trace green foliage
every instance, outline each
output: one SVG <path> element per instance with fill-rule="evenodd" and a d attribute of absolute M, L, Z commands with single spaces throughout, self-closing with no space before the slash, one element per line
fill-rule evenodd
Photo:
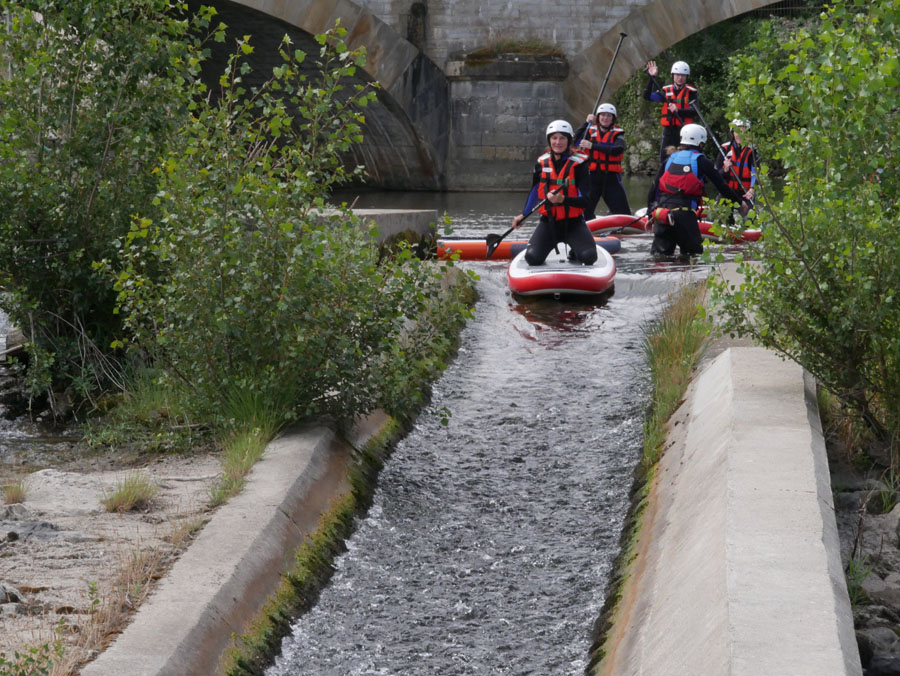
<path fill-rule="evenodd" d="M 26 645 L 22 652 L 15 652 L 11 660 L 5 653 L 0 652 L 0 676 L 48 676 L 55 662 L 62 657 L 63 646 L 61 640 L 52 644 L 44 643 L 37 646 L 30 646 Z"/>
<path fill-rule="evenodd" d="M 647 471 L 656 463 L 666 436 L 666 423 L 681 401 L 704 342 L 710 330 L 703 307 L 706 289 L 706 284 L 684 284 L 671 294 L 661 317 L 650 329 L 645 340 L 645 345 L 653 392 L 653 398 L 644 422 L 644 451 L 642 461 L 643 469 Z"/>
<path fill-rule="evenodd" d="M 873 569 L 868 556 L 852 556 L 848 562 L 847 568 L 845 572 L 849 598 L 853 607 L 864 605 L 868 602 L 868 597 L 862 585 Z"/>
<path fill-rule="evenodd" d="M 882 442 L 896 450 L 900 431 L 900 314 L 897 293 L 900 283 L 900 233 L 895 224 L 898 199 L 896 136 L 900 106 L 900 0 L 851 1 L 829 9 L 815 33 L 801 27 L 784 41 L 773 31 L 764 32 L 753 50 L 735 62 L 740 99 L 757 101 L 758 109 L 752 114 L 753 138 L 764 156 L 782 164 L 786 173 L 783 200 L 760 216 L 768 222 L 758 263 L 741 263 L 745 283 L 739 288 L 717 287 L 717 297 L 726 318 L 724 330 L 750 336 L 798 362 L 847 405 L 856 410 Z M 762 189 L 768 185 L 763 171 Z"/>
<path fill-rule="evenodd" d="M 139 447 L 142 452 L 161 453 L 187 451 L 209 440 L 209 426 L 193 418 L 188 411 L 185 393 L 170 383 L 162 382 L 160 372 L 147 368 L 141 368 L 124 378 L 124 393 L 104 396 L 96 402 L 97 408 L 105 412 L 102 417 L 94 416 L 84 426 L 83 435 L 89 445 L 114 448 Z"/>
<path fill-rule="evenodd" d="M 344 418 L 409 395 L 401 389 L 397 374 L 431 357 L 423 335 L 441 338 L 428 330 L 430 314 L 444 316 L 443 299 L 448 298 L 450 316 L 464 316 L 463 306 L 441 291 L 442 268 L 416 260 L 406 247 L 386 257 L 350 211 L 322 212 L 329 189 L 350 176 L 341 163 L 342 154 L 361 139 L 362 109 L 376 94 L 361 84 L 348 94 L 345 83 L 365 61 L 364 52 L 348 50 L 341 39 L 345 31 L 339 27 L 315 38 L 322 47 L 316 57 L 320 76 L 311 82 L 300 68 L 308 55 L 292 48 L 286 36 L 279 49 L 281 61 L 264 85 L 248 90 L 242 83 L 250 68 L 242 57 L 254 49 L 246 39 L 240 41 L 220 81 L 220 93 L 215 103 L 195 102 L 190 120 L 160 167 L 154 218 L 141 216 L 123 240 L 116 287 L 127 326 L 168 377 L 190 391 L 196 411 L 211 421 L 239 397 L 268 403 L 280 421 L 324 414 Z M 411 331 L 415 321 L 424 329 Z"/>
<path fill-rule="evenodd" d="M 2 298 L 3 308 L 27 334 L 32 362 L 28 382 L 31 395 L 68 386 L 83 396 L 117 378 L 117 364 L 110 359 L 109 345 L 121 329 L 111 285 L 91 264 L 115 253 L 114 243 L 128 232 L 134 212 L 152 213 L 157 181 L 151 172 L 189 101 L 182 83 L 194 73 L 199 59 L 186 38 L 189 23 L 178 14 L 184 4 L 163 0 L 66 0 L 1 0 L 0 8 L 5 18 L 0 27 L 0 138 L 0 268 L 6 293 Z"/>

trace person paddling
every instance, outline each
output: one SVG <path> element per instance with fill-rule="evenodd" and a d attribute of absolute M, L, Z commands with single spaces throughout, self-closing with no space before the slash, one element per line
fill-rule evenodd
<path fill-rule="evenodd" d="M 691 104 L 698 102 L 698 89 L 686 83 L 691 69 L 685 61 L 677 61 L 672 65 L 671 72 L 673 83 L 660 88 L 655 79 L 659 71 L 655 61 L 649 61 L 646 67 L 649 78 L 643 97 L 647 101 L 662 102 L 661 118 L 662 134 L 660 150 L 660 162 L 665 162 L 667 155 L 667 147 L 678 145 L 680 131 L 683 126 L 695 122 Z"/>
<path fill-rule="evenodd" d="M 726 158 L 717 155 L 715 166 L 726 181 L 729 187 L 743 195 L 746 209 L 742 208 L 741 213 L 746 217 L 755 195 L 755 186 L 757 178 L 756 169 L 756 155 L 755 148 L 749 143 L 743 144 L 743 137 L 745 130 L 750 130 L 750 123 L 741 119 L 733 119 L 731 125 L 732 141 L 721 144 Z"/>
<path fill-rule="evenodd" d="M 707 179 L 713 183 L 722 196 L 740 205 L 742 194 L 730 188 L 710 160 L 703 155 L 701 149 L 707 138 L 707 131 L 702 125 L 688 124 L 681 128 L 679 146 L 674 148 L 660 169 L 648 193 L 648 214 L 653 214 L 654 236 L 650 254 L 672 256 L 677 245 L 682 256 L 701 254 L 703 250 L 701 235 L 696 211 L 705 193 Z"/>
<path fill-rule="evenodd" d="M 540 220 L 526 248 L 525 259 L 529 265 L 542 265 L 553 248 L 562 241 L 570 247 L 569 258 L 591 266 L 597 259 L 596 245 L 593 237 L 583 218 L 584 211 L 588 206 L 588 196 L 590 189 L 590 181 L 587 163 L 584 156 L 573 152 L 574 133 L 571 125 L 566 120 L 555 120 L 547 126 L 546 135 L 549 146 L 548 150 L 538 158 L 533 171 L 532 189 L 522 213 L 513 219 L 512 227 L 517 228 L 536 204 L 546 199 L 547 203 L 539 207 Z"/>
<path fill-rule="evenodd" d="M 595 218 L 595 210 L 602 196 L 610 214 L 630 214 L 631 212 L 622 180 L 622 161 L 626 145 L 624 129 L 616 125 L 617 113 L 615 106 L 609 103 L 601 103 L 596 110 L 596 115 L 588 115 L 585 122 L 576 132 L 576 138 L 582 139 L 579 143 L 579 150 L 586 151 L 590 162 L 589 166 L 591 191 L 589 195 L 589 204 L 585 214 L 586 221 Z"/>

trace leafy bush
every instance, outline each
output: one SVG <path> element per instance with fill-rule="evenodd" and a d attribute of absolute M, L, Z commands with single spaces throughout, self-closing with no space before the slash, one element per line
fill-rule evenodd
<path fill-rule="evenodd" d="M 31 361 L 28 378 L 30 395 L 70 388 L 82 396 L 118 378 L 118 366 L 110 357 L 109 345 L 121 330 L 121 321 L 114 311 L 116 295 L 108 280 L 91 267 L 93 262 L 115 254 L 114 243 L 128 233 L 134 212 L 152 213 L 159 153 L 178 125 L 188 103 L 187 89 L 180 84 L 196 68 L 198 57 L 187 38 L 188 22 L 177 14 L 184 4 L 161 0 L 66 0 L 1 0 L 0 7 L 5 19 L 0 26 L 0 63 L 4 64 L 0 88 L 0 261 L 5 292 L 0 302 L 11 318 L 26 334 Z"/>
<path fill-rule="evenodd" d="M 361 139 L 362 108 L 376 95 L 366 84 L 344 90 L 346 81 L 364 61 L 365 53 L 349 51 L 340 38 L 346 33 L 340 27 L 316 37 L 321 47 L 317 62 L 319 76 L 312 82 L 301 68 L 307 54 L 292 48 L 286 36 L 279 49 L 282 62 L 263 85 L 248 90 L 242 82 L 251 70 L 243 57 L 254 49 L 245 38 L 230 59 L 214 103 L 197 101 L 175 147 L 160 166 L 156 216 L 137 219 L 123 242 L 117 288 L 128 328 L 168 376 L 193 391 L 195 405 L 209 420 L 241 398 L 266 402 L 285 419 L 325 414 L 342 418 L 381 405 L 395 393 L 393 372 L 419 359 L 428 346 L 412 338 L 413 319 L 427 324 L 436 298 L 442 298 L 440 268 L 415 259 L 406 248 L 386 256 L 348 210 L 329 215 L 321 211 L 330 187 L 352 174 L 343 170 L 340 155 Z M 450 315 L 463 316 L 462 306 L 451 302 Z"/>
<path fill-rule="evenodd" d="M 725 330 L 750 336 L 800 363 L 863 419 L 881 441 L 896 450 L 900 426 L 900 265 L 900 232 L 895 225 L 899 183 L 895 169 L 897 116 L 900 109 L 900 0 L 853 1 L 828 9 L 816 34 L 801 28 L 784 42 L 768 31 L 735 65 L 742 99 L 757 101 L 758 109 L 752 114 L 753 138 L 763 150 L 763 157 L 780 162 L 787 171 L 783 199 L 777 206 L 768 200 L 761 262 L 740 265 L 746 281 L 740 288 L 717 287 L 717 297 L 726 318 Z"/>
<path fill-rule="evenodd" d="M 21 652 L 16 652 L 11 659 L 4 653 L 0 651 L 0 676 L 47 676 L 62 654 L 63 647 L 61 641 L 57 641 L 52 644 L 46 643 L 35 646 L 26 645 Z"/>

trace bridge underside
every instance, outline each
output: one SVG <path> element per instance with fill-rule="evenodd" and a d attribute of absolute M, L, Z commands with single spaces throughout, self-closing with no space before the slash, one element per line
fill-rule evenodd
<path fill-rule="evenodd" d="M 215 43 L 205 79 L 214 86 L 237 37 L 250 34 L 257 51 L 247 60 L 260 78 L 279 62 L 276 47 L 285 33 L 307 54 L 317 54 L 319 46 L 311 36 L 332 26 L 337 18 L 348 31 L 349 47 L 365 46 L 370 61 L 356 82 L 380 82 L 377 103 L 365 109 L 364 143 L 354 149 L 346 161 L 365 167 L 366 182 L 373 187 L 414 190 L 493 190 L 526 187 L 531 163 L 546 143 L 542 133 L 548 120 L 564 116 L 573 121 L 583 120 L 598 95 L 621 33 L 626 33 L 604 94 L 609 97 L 650 59 L 677 42 L 716 23 L 774 3 L 770 0 L 624 0 L 598 8 L 598 17 L 615 10 L 618 14 L 605 24 L 599 18 L 568 56 L 568 76 L 543 79 L 531 71 L 514 78 L 451 75 L 450 59 L 436 65 L 427 54 L 405 39 L 392 16 L 377 17 L 371 8 L 388 6 L 374 0 L 210 0 L 230 29 L 226 44 Z M 546 22 L 500 3 L 457 0 L 453 3 L 414 3 L 428 7 L 428 19 L 421 27 L 434 33 L 418 37 L 427 52 L 430 41 L 465 38 L 470 42 L 488 45 L 490 36 L 516 35 L 521 25 L 537 31 L 535 35 L 553 44 L 559 38 L 553 21 Z M 584 13 L 585 6 L 572 0 L 547 6 L 548 15 L 564 11 Z M 190 0 L 196 8 L 201 0 Z M 479 20 L 489 15 L 491 22 Z"/>
<path fill-rule="evenodd" d="M 366 182 L 379 187 L 389 189 L 433 190 L 444 188 L 444 176 L 433 151 L 413 126 L 407 113 L 393 97 L 382 89 L 377 89 L 378 100 L 359 110 L 365 115 L 364 144 L 354 146 L 344 161 L 349 165 L 362 165 L 365 169 Z M 318 75 L 313 62 L 321 47 L 308 32 L 255 10 L 228 2 L 214 2 L 218 14 L 216 18 L 228 26 L 225 43 L 209 43 L 211 54 L 203 69 L 203 80 L 213 93 L 218 87 L 218 80 L 238 39 L 250 34 L 254 52 L 243 59 L 252 67 L 252 73 L 244 77 L 244 82 L 250 87 L 261 85 L 282 62 L 277 50 L 283 35 L 288 34 L 295 47 L 308 55 L 305 74 L 314 82 Z M 353 92 L 355 84 L 372 84 L 372 79 L 365 71 L 357 70 L 357 75 L 345 83 L 345 93 Z M 191 0 L 191 10 L 199 7 L 201 2 Z"/>

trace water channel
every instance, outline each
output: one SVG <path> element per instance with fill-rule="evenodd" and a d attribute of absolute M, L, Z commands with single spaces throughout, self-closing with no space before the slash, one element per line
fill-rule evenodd
<path fill-rule="evenodd" d="M 268 676 L 468 675 L 485 674 L 583 675 L 590 647 L 592 627 L 601 610 L 628 504 L 628 494 L 642 441 L 642 418 L 648 395 L 643 348 L 646 326 L 660 311 L 668 293 L 688 275 L 704 271 L 650 260 L 648 237 L 627 238 L 618 256 L 615 292 L 603 305 L 538 300 L 519 304 L 507 291 L 505 262 L 466 263 L 480 275 L 475 318 L 464 331 L 458 356 L 434 387 L 433 400 L 395 450 L 381 474 L 372 506 L 336 563 L 336 572 L 314 608 L 297 620 Z M 357 207 L 434 208 L 451 216 L 455 234 L 477 236 L 504 231 L 525 200 L 523 194 L 473 194 L 361 196 Z M 642 206 L 646 181 L 629 184 L 631 204 Z M 444 407 L 452 413 L 448 426 L 440 424 Z"/>

